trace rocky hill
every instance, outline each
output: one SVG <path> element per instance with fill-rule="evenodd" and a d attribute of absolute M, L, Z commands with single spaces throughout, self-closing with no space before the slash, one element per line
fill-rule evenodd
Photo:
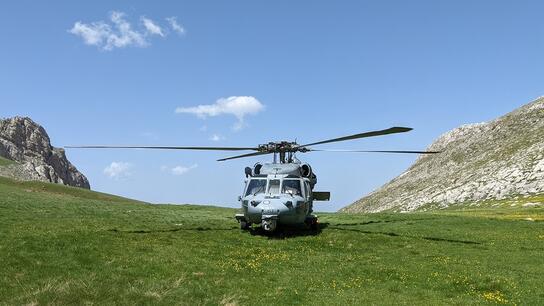
<path fill-rule="evenodd" d="M 50 182 L 90 189 L 89 183 L 86 177 L 75 168 L 67 159 L 63 149 L 52 147 L 49 137 L 44 128 L 39 125 L 27 117 L 13 117 L 15 118 L 0 119 L 0 157 L 4 158 L 0 164 L 0 175 L 15 178 L 21 180 L 34 180 Z"/>
<path fill-rule="evenodd" d="M 492 199 L 506 199 L 544 193 L 544 97 L 541 97 L 526 105 L 490 122 L 464 125 L 440 136 L 427 150 L 444 151 L 440 154 L 420 156 L 412 166 L 399 176 L 375 191 L 343 209 L 344 212 L 410 211 L 429 208 L 444 208 L 454 204 L 477 203 Z"/>

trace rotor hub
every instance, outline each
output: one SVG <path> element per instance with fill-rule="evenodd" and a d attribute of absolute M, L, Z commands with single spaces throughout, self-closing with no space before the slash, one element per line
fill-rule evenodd
<path fill-rule="evenodd" d="M 266 144 L 262 144 L 258 146 L 258 152 L 275 153 L 279 153 L 294 152 L 301 151 L 300 148 L 301 148 L 296 142 L 280 141 L 278 142 L 270 142 Z"/>

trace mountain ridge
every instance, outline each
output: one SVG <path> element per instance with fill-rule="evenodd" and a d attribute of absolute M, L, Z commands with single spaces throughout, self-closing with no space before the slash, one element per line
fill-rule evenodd
<path fill-rule="evenodd" d="M 402 212 L 417 210 L 431 205 L 436 208 L 445 208 L 456 204 L 480 202 L 493 199 L 498 200 L 544 193 L 544 97 L 540 97 L 511 112 L 491 121 L 464 125 L 443 134 L 434 141 L 426 150 L 443 152 L 439 154 L 420 156 L 413 165 L 397 177 L 371 193 L 341 210 L 345 212 L 377 212 L 387 210 Z"/>
<path fill-rule="evenodd" d="M 28 117 L 23 117 L 17 116 L 12 118 L 0 119 L 0 156 L 8 160 L 3 162 L 0 168 L 0 175 L 21 180 L 33 180 L 56 183 L 88 189 L 90 189 L 90 185 L 88 180 L 66 157 L 64 150 L 60 148 L 53 147 L 50 142 L 50 138 L 44 128 Z"/>

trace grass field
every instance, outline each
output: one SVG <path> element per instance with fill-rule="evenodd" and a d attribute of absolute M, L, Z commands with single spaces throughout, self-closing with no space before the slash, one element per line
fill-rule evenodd
<path fill-rule="evenodd" d="M 8 159 L 4 158 L 0 156 L 0 166 L 4 166 L 14 164 L 15 162 Z"/>
<path fill-rule="evenodd" d="M 115 304 L 248 305 L 288 304 L 329 305 L 362 304 L 501 304 L 544 305 L 544 235 L 543 208 L 509 207 L 507 214 L 501 209 L 452 210 L 407 214 L 320 214 L 321 230 L 285 229 L 269 237 L 258 231 L 241 232 L 232 217 L 236 210 L 223 208 L 195 206 L 151 205 L 122 198 L 69 187 L 42 183 L 21 183 L 0 177 L 0 303 L 5 305 L 82 304 L 110 305 Z"/>

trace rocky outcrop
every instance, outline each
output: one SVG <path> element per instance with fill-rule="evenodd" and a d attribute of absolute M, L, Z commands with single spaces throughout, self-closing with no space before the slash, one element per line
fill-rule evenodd
<path fill-rule="evenodd" d="M 0 156 L 16 162 L 12 164 L 0 167 L 0 175 L 12 177 L 24 180 L 36 180 L 56 183 L 89 189 L 91 188 L 86 177 L 81 173 L 67 160 L 64 150 L 51 146 L 50 139 L 43 127 L 26 117 L 16 117 L 0 120 Z"/>
<path fill-rule="evenodd" d="M 534 194 L 544 193 L 544 96 L 512 112 L 490 122 L 465 125 L 448 132 L 439 137 L 427 150 L 443 151 L 439 154 L 420 156 L 412 166 L 399 176 L 375 191 L 343 209 L 346 212 L 376 212 L 385 210 L 398 211 L 413 211 L 426 205 L 441 208 L 454 204 L 471 203 L 493 199 L 503 199 Z"/>

